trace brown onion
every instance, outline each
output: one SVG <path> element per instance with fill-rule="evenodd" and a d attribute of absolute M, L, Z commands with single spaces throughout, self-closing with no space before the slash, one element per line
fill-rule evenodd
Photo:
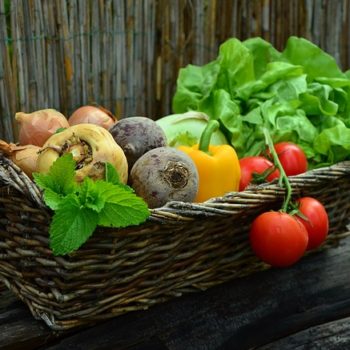
<path fill-rule="evenodd" d="M 32 172 L 36 172 L 37 166 L 37 160 L 41 149 L 39 146 L 31 145 L 18 146 L 18 145 L 12 143 L 8 143 L 0 139 L 0 152 L 2 152 L 9 158 L 18 166 L 20 167 L 23 172 L 27 174 L 32 179 Z"/>
<path fill-rule="evenodd" d="M 41 147 L 51 135 L 52 135 L 60 128 L 66 128 L 70 126 L 65 116 L 56 110 L 54 109 L 44 109 L 29 113 L 19 112 L 14 116 L 20 125 L 19 134 L 19 143 L 22 145 L 27 145 L 29 144 L 39 146 Z"/>
<path fill-rule="evenodd" d="M 108 130 L 115 123 L 116 119 L 112 113 L 106 109 L 100 106 L 87 105 L 80 107 L 74 111 L 72 115 L 69 117 L 68 121 L 71 126 L 79 124 L 85 124 L 85 123 L 98 125 Z"/>

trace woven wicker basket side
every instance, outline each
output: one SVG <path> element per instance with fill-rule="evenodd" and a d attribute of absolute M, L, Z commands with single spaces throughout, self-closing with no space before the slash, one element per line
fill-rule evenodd
<path fill-rule="evenodd" d="M 285 192 L 275 183 L 253 187 L 244 192 L 234 193 L 199 204 L 172 202 L 161 208 L 153 209 L 151 217 L 145 224 L 124 229 L 97 229 L 93 236 L 75 253 L 63 257 L 53 256 L 49 248 L 48 229 L 52 213 L 43 205 L 39 190 L 17 167 L 5 158 L 0 158 L 0 277 L 11 290 L 26 303 L 35 317 L 43 320 L 54 329 L 66 329 L 92 323 L 130 311 L 145 309 L 155 304 L 183 294 L 205 289 L 231 279 L 254 273 L 269 268 L 252 254 L 247 237 L 250 224 L 255 216 L 264 210 L 279 209 Z M 350 192 L 350 162 L 343 162 L 330 167 L 315 170 L 291 178 L 294 196 L 307 195 L 316 197 L 326 205 L 330 219 L 330 233 L 326 242 L 320 249 L 325 249 L 337 243 L 346 234 L 346 227 L 349 221 L 350 207 L 348 196 Z"/>

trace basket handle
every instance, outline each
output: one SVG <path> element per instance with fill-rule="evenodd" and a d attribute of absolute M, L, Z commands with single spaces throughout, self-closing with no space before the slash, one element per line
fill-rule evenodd
<path fill-rule="evenodd" d="M 46 208 L 46 207 L 42 199 L 42 194 L 40 190 L 36 185 L 20 168 L 4 155 L 0 153 L 0 185 L 10 186 L 16 190 L 20 192 L 35 203 L 39 208 Z"/>

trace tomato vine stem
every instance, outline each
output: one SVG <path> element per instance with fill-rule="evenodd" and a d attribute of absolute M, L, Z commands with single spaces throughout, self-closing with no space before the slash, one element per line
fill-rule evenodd
<path fill-rule="evenodd" d="M 288 177 L 285 172 L 279 159 L 276 151 L 270 134 L 267 128 L 263 126 L 263 131 L 265 138 L 265 142 L 269 149 L 271 155 L 272 155 L 275 166 L 279 169 L 280 173 L 279 181 L 278 182 L 279 186 L 284 187 L 286 190 L 286 195 L 281 209 L 283 212 L 287 212 L 291 200 L 292 192 L 292 188 L 289 181 Z"/>

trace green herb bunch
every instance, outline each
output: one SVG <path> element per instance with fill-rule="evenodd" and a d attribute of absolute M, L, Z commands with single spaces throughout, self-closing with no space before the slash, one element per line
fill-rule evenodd
<path fill-rule="evenodd" d="M 75 180 L 75 171 L 76 163 L 69 152 L 55 161 L 47 174 L 37 173 L 33 174 L 36 183 L 44 192 L 43 197 L 46 205 L 54 211 L 49 230 L 50 240 L 50 247 L 55 255 L 62 255 L 70 253 L 78 249 L 93 233 L 98 226 L 121 228 L 142 223 L 149 217 L 150 213 L 146 203 L 134 193 L 132 188 L 119 182 L 119 177 L 115 168 L 109 163 L 105 163 L 105 180 L 99 180 L 95 181 L 87 176 L 81 184 Z"/>

